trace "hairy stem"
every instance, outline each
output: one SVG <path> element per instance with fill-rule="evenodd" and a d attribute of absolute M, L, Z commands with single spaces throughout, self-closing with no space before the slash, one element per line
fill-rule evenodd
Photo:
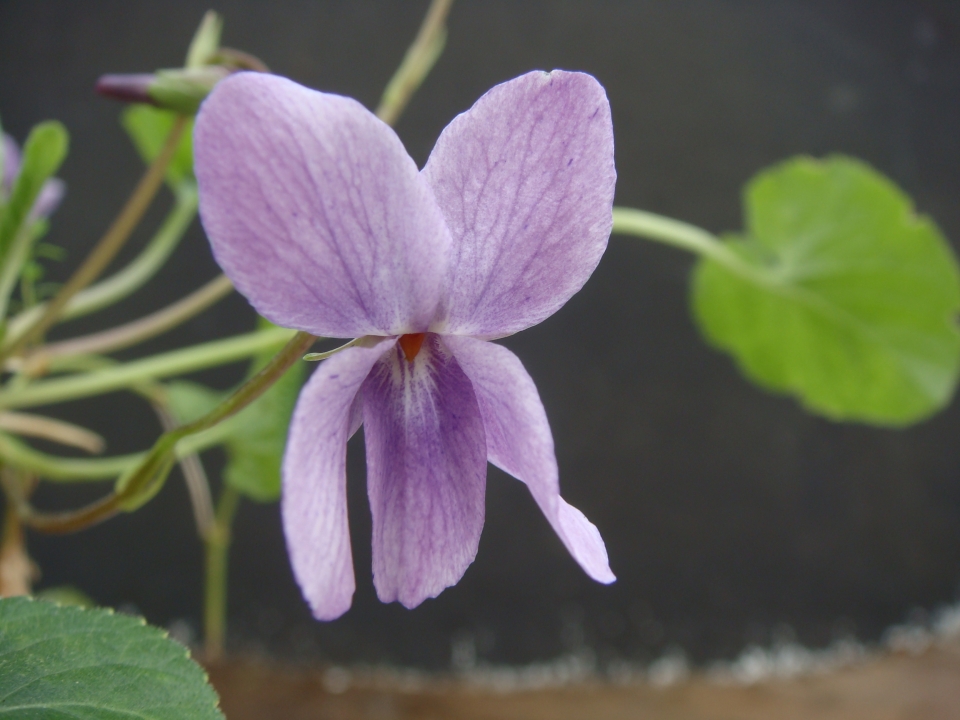
<path fill-rule="evenodd" d="M 81 265 L 48 303 L 37 321 L 24 331 L 22 335 L 7 348 L 0 352 L 0 366 L 7 357 L 18 353 L 30 343 L 44 334 L 57 320 L 70 299 L 99 276 L 121 248 L 137 225 L 159 189 L 186 126 L 186 117 L 178 116 L 161 150 L 110 227 Z"/>
<path fill-rule="evenodd" d="M 226 627 L 229 548 L 231 540 L 231 526 L 241 499 L 239 493 L 229 485 L 225 485 L 218 503 L 214 522 L 205 540 L 206 561 L 205 570 L 204 615 L 204 653 L 206 662 L 216 662 L 222 658 L 225 643 Z"/>

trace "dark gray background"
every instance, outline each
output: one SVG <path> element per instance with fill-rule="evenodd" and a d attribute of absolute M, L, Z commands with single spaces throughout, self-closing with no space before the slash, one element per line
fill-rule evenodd
<path fill-rule="evenodd" d="M 768 642 L 778 625 L 788 624 L 811 646 L 851 632 L 868 641 L 911 610 L 954 600 L 960 568 L 960 414 L 955 407 L 904 433 L 831 423 L 806 415 L 792 400 L 769 396 L 743 380 L 729 359 L 704 345 L 689 317 L 687 279 L 692 257 L 642 241 L 615 236 L 597 272 L 581 293 L 545 323 L 508 340 L 537 382 L 555 432 L 564 495 L 599 526 L 620 581 L 609 588 L 591 583 L 568 557 L 520 483 L 490 470 L 486 525 L 477 560 L 459 585 L 414 611 L 378 604 L 370 582 L 369 513 L 364 494 L 362 444 L 350 445 L 350 500 L 358 590 L 352 611 L 334 624 L 313 623 L 290 576 L 275 505 L 244 504 L 239 515 L 231 567 L 231 641 L 234 648 L 265 647 L 287 655 L 447 667 L 453 639 L 472 636 L 484 661 L 525 662 L 555 656 L 585 643 L 606 658 L 650 659 L 676 642 L 698 660 L 732 656 L 748 642 Z M 537 67 L 590 71 L 606 86 L 613 110 L 617 147 L 617 203 L 665 213 L 719 232 L 740 227 L 739 188 L 755 171 L 794 153 L 843 152 L 862 157 L 901 184 L 953 239 L 960 237 L 960 15 L 954 2 L 847 1 L 461 2 L 454 7 L 447 51 L 396 129 L 420 164 L 443 126 L 492 85 Z M 142 170 L 116 119 L 120 107 L 92 94 L 97 75 L 177 66 L 206 4 L 187 2 L 0 0 L 0 110 L 6 129 L 22 140 L 33 122 L 58 117 L 72 132 L 72 152 L 61 173 L 70 190 L 49 237 L 69 250 L 69 261 L 51 272 L 60 279 L 100 235 Z M 234 0 L 213 5 L 226 16 L 225 43 L 261 56 L 274 70 L 312 87 L 352 95 L 372 107 L 418 26 L 425 2 L 261 2 Z M 74 583 L 105 604 L 133 603 L 154 623 L 199 619 L 201 556 L 181 481 L 176 476 L 147 508 L 73 537 L 30 537 L 30 548 L 44 571 L 42 586 Z M 117 308 L 59 329 L 61 335 L 87 331 L 155 309 L 205 281 L 217 271 L 197 225 L 157 281 Z M 137 401 L 118 394 L 98 404 L 70 403 L 57 412 L 105 432 L 115 453 L 147 447 L 159 429 Z M 250 329 L 253 315 L 242 298 L 233 298 L 130 356 Z M 91 489 L 53 488 L 39 496 L 48 506 L 74 504 L 91 496 Z M 170 201 L 163 198 L 125 252 L 127 259 L 142 245 Z M 240 367 L 200 376 L 223 387 L 239 379 Z"/>

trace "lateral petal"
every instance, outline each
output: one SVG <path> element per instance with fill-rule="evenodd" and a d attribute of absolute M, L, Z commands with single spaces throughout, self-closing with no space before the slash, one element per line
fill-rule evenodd
<path fill-rule="evenodd" d="M 218 263 L 260 314 L 280 325 L 334 338 L 424 332 L 434 316 L 450 241 L 448 232 L 431 193 L 395 133 L 355 100 L 308 89 L 282 77 L 258 73 L 239 73 L 221 81 L 200 108 L 194 133 L 195 169 L 199 185 L 201 217 Z"/>
<path fill-rule="evenodd" d="M 517 356 L 503 346 L 467 337 L 444 337 L 445 342 L 473 385 L 483 419 L 486 438 L 488 459 L 492 463 L 525 483 L 547 519 L 568 550 L 589 576 L 600 583 L 611 583 L 616 579 L 609 567 L 605 546 L 597 528 L 578 510 L 564 501 L 559 494 L 558 471 L 552 435 L 545 412 L 534 383 Z"/>
<path fill-rule="evenodd" d="M 395 340 L 378 341 L 371 346 L 360 345 L 343 350 L 320 365 L 303 388 L 292 417 L 283 464 L 282 518 L 289 553 L 295 577 L 315 616 L 321 620 L 334 620 L 350 608 L 355 587 L 346 502 L 346 442 L 353 430 L 351 416 L 355 398 L 370 370 Z"/>
<path fill-rule="evenodd" d="M 597 266 L 611 231 L 615 178 L 611 113 L 604 90 L 594 78 L 583 73 L 534 71 L 492 88 L 469 110 L 455 118 L 442 133 L 422 173 L 432 187 L 453 238 L 444 305 L 434 329 L 440 333 L 489 337 L 507 335 L 538 323 L 555 312 L 582 287 Z"/>
<path fill-rule="evenodd" d="M 398 600 L 409 609 L 457 582 L 475 557 L 484 520 L 486 457 L 483 423 L 470 381 L 436 335 L 430 333 L 412 363 L 406 360 L 399 345 L 385 355 L 370 373 L 362 389 L 368 485 L 373 525 L 373 574 L 378 596 L 384 603 Z"/>

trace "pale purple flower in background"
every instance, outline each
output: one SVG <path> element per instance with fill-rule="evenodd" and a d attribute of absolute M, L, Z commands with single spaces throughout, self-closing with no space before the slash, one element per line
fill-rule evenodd
<path fill-rule="evenodd" d="M 3 166 L 3 175 L 0 181 L 0 200 L 6 202 L 10 195 L 21 165 L 21 156 L 19 147 L 12 137 L 4 133 L 2 135 L 4 161 Z M 52 214 L 61 201 L 65 192 L 65 183 L 57 178 L 50 178 L 44 184 L 31 209 L 30 216 L 34 220 L 47 217 Z"/>
<path fill-rule="evenodd" d="M 365 429 L 368 492 L 373 520 L 373 577 L 379 598 L 413 607 L 458 581 L 475 557 L 483 523 L 487 460 L 524 482 L 560 539 L 589 576 L 605 584 L 614 581 L 601 535 L 582 513 L 560 498 L 553 438 L 536 387 L 514 353 L 489 341 L 535 325 L 554 313 L 585 283 L 602 257 L 611 229 L 615 176 L 610 108 L 603 89 L 589 74 L 537 71 L 495 87 L 443 131 L 424 169 L 420 172 L 393 131 L 353 99 L 313 91 L 276 76 L 243 72 L 221 82 L 202 106 L 196 124 L 194 147 L 202 219 L 218 263 L 258 312 L 275 323 L 326 337 L 365 338 L 321 364 L 303 389 L 292 420 L 283 466 L 282 518 L 294 573 L 317 619 L 334 619 L 350 608 L 355 586 L 346 504 L 346 442 L 362 423 Z"/>

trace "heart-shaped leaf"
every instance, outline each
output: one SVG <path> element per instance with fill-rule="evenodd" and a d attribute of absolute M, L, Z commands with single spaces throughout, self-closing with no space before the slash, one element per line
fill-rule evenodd
<path fill-rule="evenodd" d="M 834 419 L 900 427 L 921 420 L 946 405 L 953 395 L 960 367 L 960 336 L 955 319 L 960 308 L 960 274 L 951 248 L 931 219 L 916 214 L 909 198 L 890 181 L 860 161 L 838 156 L 823 161 L 797 157 L 757 175 L 745 191 L 746 234 L 726 237 L 724 245 L 740 260 L 735 264 L 702 258 L 694 270 L 692 299 L 695 316 L 710 343 L 732 354 L 745 375 L 767 389 L 795 395 L 807 409 Z"/>

